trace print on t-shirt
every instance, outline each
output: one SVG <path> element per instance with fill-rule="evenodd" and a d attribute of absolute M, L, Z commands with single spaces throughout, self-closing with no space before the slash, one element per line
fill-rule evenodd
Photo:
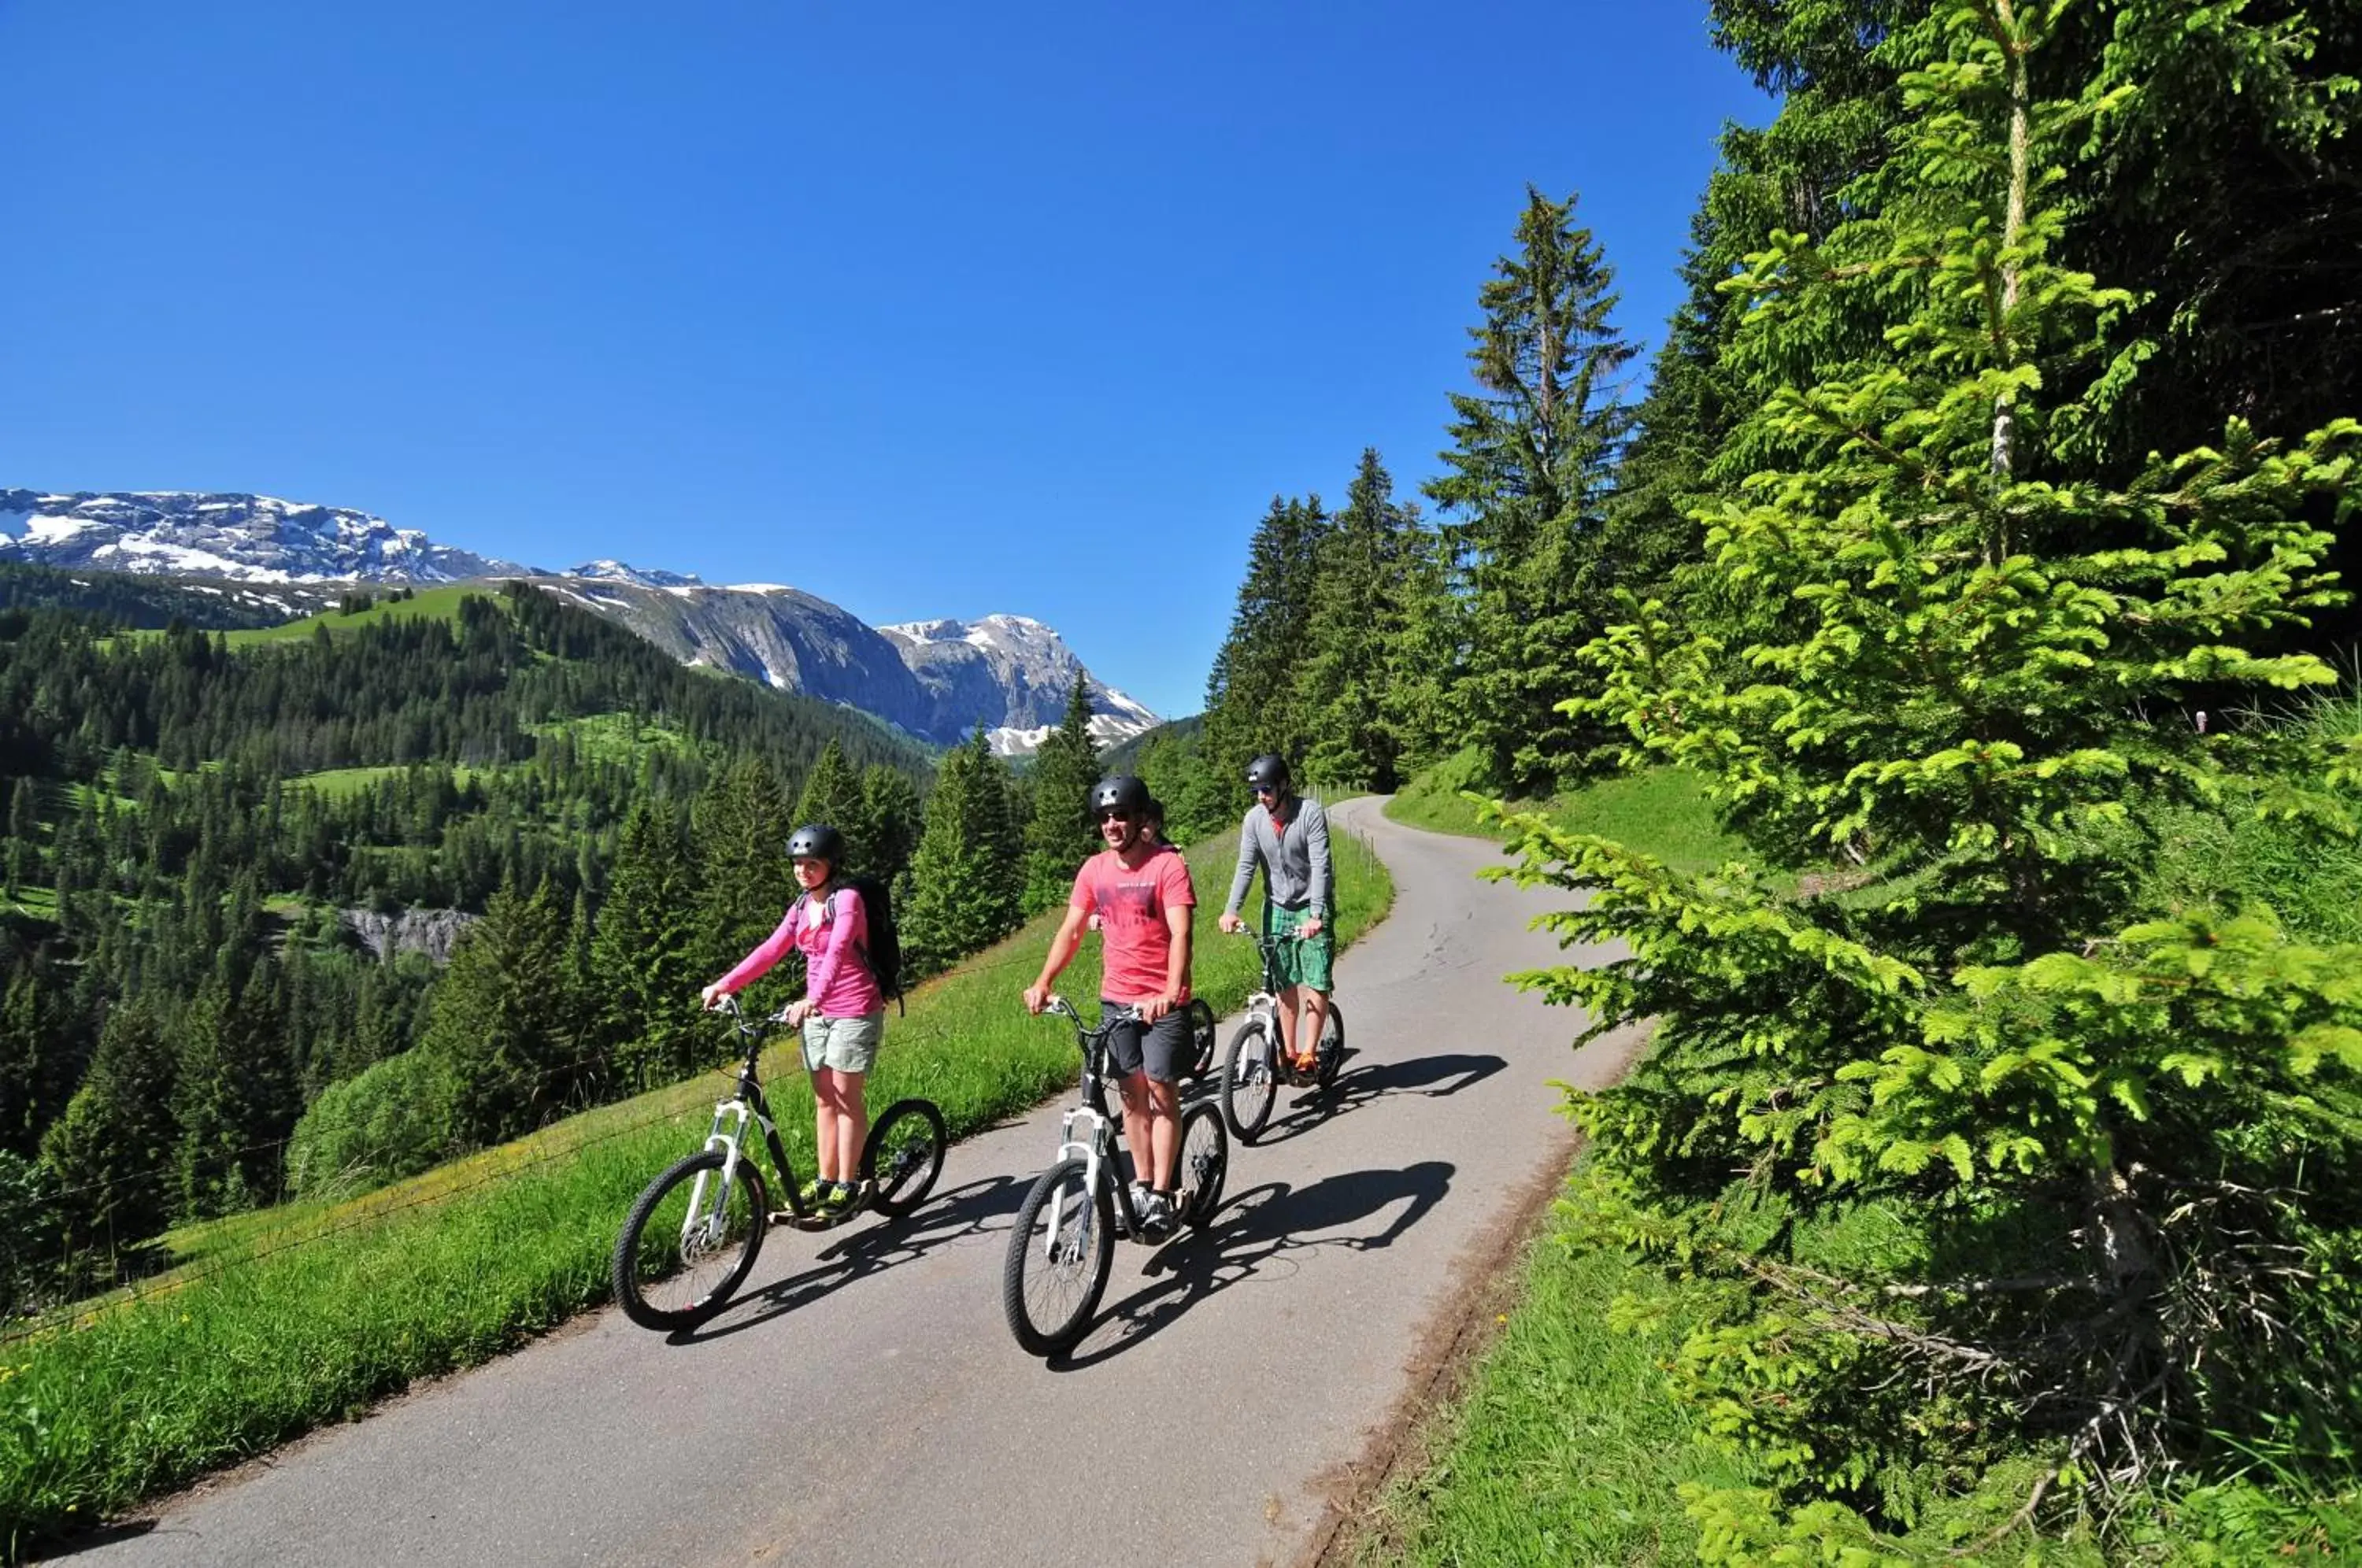
<path fill-rule="evenodd" d="M 1100 915 L 1105 941 L 1102 996 L 1120 1001 L 1140 1001 L 1164 993 L 1172 940 L 1165 916 L 1169 908 L 1192 906 L 1196 903 L 1185 860 L 1178 855 L 1153 854 L 1138 867 L 1126 867 L 1120 854 L 1110 850 L 1096 855 L 1079 869 L 1070 905 Z"/>

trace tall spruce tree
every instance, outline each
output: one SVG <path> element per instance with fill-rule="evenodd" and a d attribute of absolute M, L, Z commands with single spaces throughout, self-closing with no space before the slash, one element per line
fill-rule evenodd
<path fill-rule="evenodd" d="M 916 845 L 923 816 L 918 790 L 907 774 L 881 764 L 870 767 L 862 775 L 859 858 L 869 871 L 889 886 L 905 874 Z"/>
<path fill-rule="evenodd" d="M 1209 675 L 1199 750 L 1209 778 L 1233 787 L 1252 756 L 1266 751 L 1300 758 L 1309 734 L 1298 691 L 1321 547 L 1331 525 L 1317 496 L 1308 499 L 1275 498 L 1254 534 L 1231 625 Z"/>
<path fill-rule="evenodd" d="M 627 821 L 592 944 L 593 963 L 604 998 L 599 1024 L 604 1053 L 619 1083 L 641 1088 L 679 1076 L 696 1064 L 707 1036 L 697 1017 L 697 999 L 703 983 L 719 977 L 698 963 L 702 944 L 696 922 L 697 890 L 687 861 L 678 815 L 664 801 L 642 801 Z"/>
<path fill-rule="evenodd" d="M 832 740 L 809 775 L 793 812 L 795 824 L 823 823 L 833 826 L 850 840 L 847 869 L 870 870 L 868 846 L 861 842 L 866 812 L 861 775 L 846 762 L 841 748 Z"/>
<path fill-rule="evenodd" d="M 113 1250 L 128 1248 L 165 1229 L 173 1209 L 171 1185 L 179 1128 L 172 1114 L 178 1055 L 151 1009 L 134 1000 L 110 1009 L 87 1073 L 62 1116 L 43 1135 L 40 1156 L 72 1198 L 61 1208 L 72 1243 Z"/>
<path fill-rule="evenodd" d="M 1087 812 L 1087 794 L 1101 771 L 1097 746 L 1090 731 L 1091 709 L 1086 677 L 1077 670 L 1061 723 L 1038 748 L 1031 772 L 1032 807 L 1025 835 L 1025 885 L 1021 909 L 1029 915 L 1065 905 L 1078 867 L 1099 846 Z"/>
<path fill-rule="evenodd" d="M 691 831 L 698 863 L 700 965 L 717 976 L 774 930 L 795 889 L 786 854 L 788 812 L 781 789 L 767 762 L 745 756 L 713 777 L 691 806 Z M 850 775 L 833 740 L 811 777 L 816 783 L 825 772 L 849 782 Z"/>
<path fill-rule="evenodd" d="M 440 1065 L 450 1085 L 457 1135 L 467 1143 L 494 1144 L 538 1126 L 567 1100 L 585 1067 L 569 1031 L 566 992 L 566 921 L 546 881 L 528 895 L 505 885 L 488 902 L 484 917 L 463 936 L 434 996 L 432 1019 L 422 1047 Z"/>
<path fill-rule="evenodd" d="M 1600 628 L 1585 622 L 1573 587 L 1596 541 L 1630 415 L 1620 399 L 1619 375 L 1635 351 L 1613 326 L 1613 271 L 1590 231 L 1574 223 L 1575 196 L 1555 203 L 1530 188 L 1511 254 L 1502 257 L 1478 296 L 1484 316 L 1469 355 L 1479 393 L 1452 393 L 1451 447 L 1440 455 L 1449 471 L 1426 488 L 1445 512 L 1466 612 L 1467 662 L 1456 692 L 1468 738 L 1484 751 L 1496 782 L 1518 790 L 1541 790 L 1579 759 L 1583 738 L 1560 707 L 1582 684 L 1572 653 Z"/>
<path fill-rule="evenodd" d="M 1417 519 L 1393 500 L 1393 482 L 1374 447 L 1364 449 L 1345 502 L 1319 547 L 1297 687 L 1308 734 L 1300 770 L 1308 779 L 1392 791 L 1399 781 L 1400 743 L 1384 711 L 1388 649 L 1407 635 L 1413 608 L 1408 593 L 1419 585 L 1411 573 Z"/>
<path fill-rule="evenodd" d="M 969 740 L 946 754 L 926 808 L 925 825 L 910 867 L 911 891 L 898 911 L 906 977 L 932 974 L 1009 934 L 1020 922 L 1023 887 L 1021 840 L 1010 812 L 1006 769 L 990 751 L 980 723 Z"/>
<path fill-rule="evenodd" d="M 38 879 L 39 858 L 39 845 L 38 780 L 31 778 L 16 779 L 10 792 L 7 821 L 7 842 L 5 853 L 6 895 L 14 900 L 25 887 Z"/>
<path fill-rule="evenodd" d="M 2147 877 L 2169 846 L 2136 824 L 2161 801 L 2203 803 L 2235 768 L 2279 776 L 2276 808 L 2351 833 L 2353 803 L 2303 781 L 2335 770 L 2305 732 L 2193 718 L 2209 692 L 2259 701 L 2334 679 L 2319 660 L 2253 649 L 2336 599 L 2311 511 L 2356 499 L 2362 426 L 2347 420 L 2281 444 L 2231 420 L 2220 441 L 2114 487 L 2080 468 L 2104 321 L 2127 300 L 2058 260 L 2068 171 L 2125 100 L 2104 84 L 2046 99 L 2036 65 L 2061 8 L 2000 0 L 1943 0 L 1927 27 L 1895 160 L 1824 237 L 1784 231 L 1734 282 L 1749 334 L 1835 334 L 1798 320 L 1912 303 L 1885 361 L 1770 398 L 1761 447 L 1803 455 L 1720 500 L 1705 519 L 1712 560 L 1754 604 L 1736 642 L 1683 628 L 1655 603 L 1591 649 L 1608 683 L 1591 709 L 1628 727 L 1635 756 L 1694 767 L 1758 850 L 1782 859 L 1816 848 L 1868 878 L 1841 898 L 1793 899 L 1743 867 L 1691 878 L 1609 842 L 1520 817 L 1521 879 L 1589 890 L 1588 907 L 1551 918 L 1565 938 L 1626 944 L 1628 959 L 1526 977 L 1596 1020 L 1584 1038 L 1651 1018 L 1653 1047 L 1626 1085 L 1577 1100 L 1593 1144 L 1595 1230 L 1726 1281 L 1727 1316 L 1684 1348 L 1679 1376 L 1783 1490 L 1705 1492 L 1694 1507 L 1731 1555 L 1864 1548 L 1870 1526 L 1903 1526 L 1928 1499 L 1882 1493 L 1872 1478 L 1909 1472 L 1993 1480 L 1966 1511 L 2017 1529 L 2064 1481 L 2121 1494 L 2170 1465 L 2246 1465 L 2254 1442 L 2326 1445 L 2362 1417 L 2362 1360 L 2336 1335 L 2312 1339 L 2301 1369 L 2277 1350 L 2288 1324 L 2320 1322 L 2361 1226 L 2362 953 L 2292 941 L 2266 910 L 2189 909 L 2149 919 Z M 1987 1469 L 2000 1433 L 2043 1453 L 2033 1474 Z"/>

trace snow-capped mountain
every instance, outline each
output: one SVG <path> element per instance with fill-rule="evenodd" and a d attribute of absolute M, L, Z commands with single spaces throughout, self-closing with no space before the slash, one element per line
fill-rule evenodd
<path fill-rule="evenodd" d="M 1142 704 L 1088 673 L 1054 630 L 1035 620 L 1013 614 L 991 614 L 972 623 L 948 619 L 886 625 L 878 630 L 895 644 L 918 679 L 935 691 L 947 712 L 981 714 L 993 749 L 1003 755 L 1032 753 L 1061 721 L 1076 674 L 1083 674 L 1092 712 L 1091 731 L 1098 744 L 1110 745 L 1152 728 L 1161 721 Z M 988 712 L 997 700 L 1002 715 L 996 724 Z"/>
<path fill-rule="evenodd" d="M 522 573 L 532 569 L 436 544 L 416 529 L 396 529 L 380 518 L 356 511 L 256 495 L 189 492 L 48 493 L 24 490 L 0 490 L 0 559 L 151 575 L 198 576 L 243 581 L 309 581 L 340 579 L 423 584 Z"/>
<path fill-rule="evenodd" d="M 707 665 L 865 711 L 931 742 L 956 744 L 980 723 L 1003 756 L 1032 752 L 1060 721 L 1076 672 L 1086 674 L 1096 737 L 1109 745 L 1154 726 L 1157 716 L 1089 674 L 1053 630 L 1021 615 L 992 615 L 973 623 L 942 619 L 874 629 L 840 607 L 796 588 L 776 585 L 711 586 L 690 575 L 600 558 L 557 574 L 447 547 L 362 512 L 240 493 L 160 492 L 72 493 L 0 489 L 0 561 L 214 581 L 200 591 L 263 596 L 292 617 L 319 608 L 316 591 L 297 593 L 292 585 L 342 581 L 430 583 L 493 577 L 524 578 L 626 625 L 690 665 Z M 283 591 L 241 589 L 238 584 L 287 584 Z"/>
<path fill-rule="evenodd" d="M 618 560 L 604 558 L 573 567 L 561 575 L 570 579 L 631 583 L 646 587 L 705 587 L 697 574 L 683 574 L 659 569 L 640 569 Z"/>

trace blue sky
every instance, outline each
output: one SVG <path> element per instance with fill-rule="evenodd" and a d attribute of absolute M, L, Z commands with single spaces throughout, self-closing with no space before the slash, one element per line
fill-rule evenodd
<path fill-rule="evenodd" d="M 1479 287 L 1507 242 L 1528 182 L 1581 201 L 1619 272 L 1625 329 L 1652 341 L 1677 296 L 1672 270 L 1724 121 L 1764 122 L 1772 106 L 1708 41 L 1703 0 L 1136 6 L 701 0 L 672 6 L 420 0 L 381 6 L 0 0 L 0 189 L 13 237 L 0 256 L 0 487 L 248 491 L 368 510 L 447 543 L 556 569 L 603 555 L 729 581 L 789 581 L 877 622 L 1016 612 L 1056 625 L 1095 671 L 1168 715 L 1197 711 L 1257 519 L 1274 493 L 1341 495 L 1363 447 L 1378 447 L 1406 493 L 1432 473 Z"/>

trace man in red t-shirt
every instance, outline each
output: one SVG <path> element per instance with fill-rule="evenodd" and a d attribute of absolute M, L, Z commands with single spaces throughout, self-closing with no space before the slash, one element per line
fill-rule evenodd
<path fill-rule="evenodd" d="M 1077 874 L 1066 916 L 1050 948 L 1038 980 L 1023 993 L 1029 1012 L 1041 1013 L 1055 978 L 1076 954 L 1087 922 L 1095 914 L 1104 933 L 1102 1016 L 1117 1007 L 1131 1009 L 1135 1017 L 1118 1025 L 1108 1043 L 1120 1080 L 1127 1140 L 1135 1166 L 1134 1209 L 1145 1229 L 1160 1229 L 1174 1219 L 1172 1181 L 1177 1151 L 1178 1084 L 1194 1054 L 1187 1021 L 1194 894 L 1184 857 L 1164 853 L 1142 832 L 1150 798 L 1142 780 L 1125 774 L 1102 779 L 1091 790 L 1090 806 L 1107 849 L 1086 862 Z"/>

